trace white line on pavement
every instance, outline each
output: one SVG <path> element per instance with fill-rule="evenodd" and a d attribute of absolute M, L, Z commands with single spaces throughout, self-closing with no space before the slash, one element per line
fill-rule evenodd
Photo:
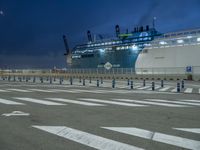
<path fill-rule="evenodd" d="M 25 105 L 25 104 L 12 101 L 4 99 L 0 99 L 0 103 L 6 104 L 9 105 Z"/>
<path fill-rule="evenodd" d="M 80 98 L 80 100 L 88 101 L 97 102 L 111 104 L 124 106 L 137 107 L 146 107 L 147 105 L 133 104 L 120 102 L 116 102 L 107 100 L 96 99 L 84 98 Z"/>
<path fill-rule="evenodd" d="M 200 149 L 200 141 L 193 140 L 176 136 L 164 134 L 162 133 L 149 131 L 147 130 L 137 128 L 125 127 L 102 127 L 102 128 L 114 131 L 131 135 L 147 139 L 163 143 L 176 146 L 185 148 L 189 149 L 198 150 Z"/>
<path fill-rule="evenodd" d="M 38 92 L 42 92 L 53 93 L 54 91 L 47 90 L 37 89 L 29 89 L 29 90 Z"/>
<path fill-rule="evenodd" d="M 152 87 L 150 86 L 145 86 L 143 87 L 138 88 L 136 89 L 142 90 L 147 89 Z"/>
<path fill-rule="evenodd" d="M 200 100 L 179 100 L 182 101 L 189 102 L 193 102 L 200 103 Z"/>
<path fill-rule="evenodd" d="M 174 128 L 172 129 L 183 131 L 195 133 L 200 134 L 200 128 Z"/>
<path fill-rule="evenodd" d="M 182 100 L 178 101 L 167 100 L 155 99 L 146 99 L 144 100 L 152 101 L 156 101 L 168 103 L 180 104 L 185 105 L 189 105 L 200 106 L 200 104 L 187 102 L 183 102 Z"/>
<path fill-rule="evenodd" d="M 61 102 L 65 102 L 70 103 L 83 105 L 90 106 L 106 106 L 102 104 L 101 104 L 86 102 L 85 102 L 74 100 L 59 98 L 45 98 L 47 99 Z"/>
<path fill-rule="evenodd" d="M 188 107 L 183 105 L 169 104 L 165 103 L 153 102 L 138 100 L 134 100 L 130 99 L 132 100 L 128 99 L 112 99 L 115 100 L 122 101 L 131 102 L 145 104 L 156 105 L 170 107 Z"/>
<path fill-rule="evenodd" d="M 11 92 L 9 91 L 0 89 L 0 92 Z"/>
<path fill-rule="evenodd" d="M 162 88 L 158 91 L 163 92 L 169 90 L 171 87 L 165 87 L 163 88 Z"/>
<path fill-rule="evenodd" d="M 19 89 L 6 89 L 10 91 L 23 92 L 31 92 L 31 91 Z"/>
<path fill-rule="evenodd" d="M 49 101 L 36 99 L 31 98 L 27 98 L 23 97 L 25 98 L 15 97 L 15 99 L 16 99 L 29 102 L 41 104 L 48 105 L 65 105 L 67 104 L 58 103 Z"/>
<path fill-rule="evenodd" d="M 31 126 L 33 127 L 50 133 L 64 138 L 90 147 L 100 150 L 143 150 L 141 148 L 123 143 L 112 140 L 105 138 L 92 134 L 75 129 L 66 127 L 64 126 Z"/>
<path fill-rule="evenodd" d="M 185 88 L 187 89 L 183 92 L 186 93 L 192 93 L 193 89 L 194 88 Z"/>

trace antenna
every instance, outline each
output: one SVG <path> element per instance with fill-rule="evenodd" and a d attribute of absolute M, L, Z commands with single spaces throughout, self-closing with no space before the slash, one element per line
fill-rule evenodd
<path fill-rule="evenodd" d="M 157 18 L 155 17 L 153 17 L 153 28 L 155 28 L 155 22 Z"/>

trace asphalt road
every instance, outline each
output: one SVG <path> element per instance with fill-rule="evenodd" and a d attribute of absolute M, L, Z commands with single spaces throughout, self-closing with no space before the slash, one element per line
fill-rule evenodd
<path fill-rule="evenodd" d="M 106 150 L 135 150 L 139 149 L 154 150 L 176 150 L 193 149 L 200 150 L 200 94 L 190 94 L 167 92 L 161 92 L 145 90 L 136 90 L 102 87 L 89 86 L 67 85 L 60 85 L 40 84 L 0 81 L 0 150 L 84 150 L 91 150 L 95 149 Z"/>

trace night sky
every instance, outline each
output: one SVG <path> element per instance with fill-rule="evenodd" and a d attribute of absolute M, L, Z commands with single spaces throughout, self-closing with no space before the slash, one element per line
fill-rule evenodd
<path fill-rule="evenodd" d="M 93 34 L 101 34 L 105 37 L 112 36 L 115 32 L 114 28 L 116 24 L 119 24 L 123 31 L 127 28 L 131 30 L 138 25 L 143 25 L 152 24 L 152 18 L 157 17 L 156 26 L 157 30 L 164 33 L 166 32 L 200 27 L 200 0 L 0 0 L 0 68 L 52 68 L 55 66 L 62 68 L 66 67 L 64 54 L 65 50 L 62 38 L 63 33 L 67 36 L 70 48 L 72 48 L 77 44 L 81 44 L 87 40 L 86 32 L 89 28 Z"/>

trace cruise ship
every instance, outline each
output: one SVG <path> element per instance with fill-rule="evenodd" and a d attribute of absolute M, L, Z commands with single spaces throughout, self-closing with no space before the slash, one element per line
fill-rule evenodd
<path fill-rule="evenodd" d="M 66 52 L 67 64 L 68 68 L 75 69 L 91 69 L 100 68 L 108 70 L 118 68 L 131 68 L 135 72 L 139 74 L 151 74 L 156 72 L 159 74 L 169 73 L 171 74 L 176 73 L 180 74 L 191 73 L 200 74 L 200 33 L 200 29 L 196 29 L 180 31 L 168 33 L 163 33 L 159 32 L 155 29 L 154 25 L 151 27 L 148 25 L 144 27 L 135 27 L 133 31 L 124 33 L 121 33 L 119 25 L 116 25 L 115 28 L 116 35 L 112 38 L 108 39 L 101 37 L 98 40 L 93 37 L 90 31 L 87 32 L 88 42 L 84 44 L 75 46 L 72 50 L 69 50 L 67 42 L 66 36 L 63 36 L 64 41 L 66 48 Z"/>

